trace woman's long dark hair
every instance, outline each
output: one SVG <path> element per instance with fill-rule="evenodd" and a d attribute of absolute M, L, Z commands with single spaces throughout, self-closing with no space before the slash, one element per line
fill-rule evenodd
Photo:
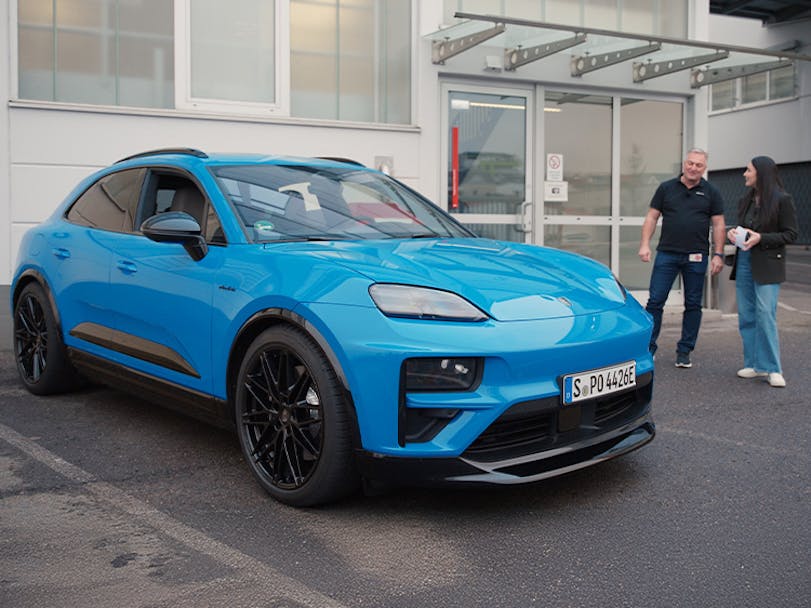
<path fill-rule="evenodd" d="M 780 195 L 784 193 L 784 186 L 779 174 L 777 165 L 773 159 L 767 156 L 758 156 L 753 158 L 751 162 L 757 173 L 755 186 L 749 190 L 741 203 L 745 206 L 757 195 L 760 201 L 760 216 L 761 230 L 765 229 L 776 228 L 779 207 L 778 203 Z"/>

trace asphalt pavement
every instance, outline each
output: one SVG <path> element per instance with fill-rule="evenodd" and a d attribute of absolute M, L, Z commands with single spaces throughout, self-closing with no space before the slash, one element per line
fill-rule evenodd
<path fill-rule="evenodd" d="M 272 501 L 251 478 L 234 435 L 108 388 L 96 387 L 68 395 L 43 398 L 28 394 L 16 379 L 8 327 L 0 345 L 0 606 L 162 608 L 245 606 L 268 608 L 341 607 L 432 608 L 436 606 L 482 608 L 614 606 L 660 608 L 801 608 L 811 596 L 811 445 L 808 397 L 811 392 L 811 286 L 792 277 L 781 289 L 778 317 L 787 388 L 777 390 L 761 380 L 739 380 L 734 372 L 741 364 L 736 315 L 706 310 L 691 370 L 674 367 L 681 311 L 674 308 L 665 316 L 656 366 L 653 412 L 658 434 L 652 444 L 616 460 L 531 486 L 468 491 L 408 488 L 373 497 L 359 495 L 324 509 L 292 509 Z M 9 312 L 0 309 L 0 326 L 9 326 Z"/>

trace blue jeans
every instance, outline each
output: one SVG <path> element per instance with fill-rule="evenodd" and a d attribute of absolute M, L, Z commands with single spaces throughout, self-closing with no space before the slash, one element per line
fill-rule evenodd
<path fill-rule="evenodd" d="M 690 262 L 688 254 L 658 251 L 655 258 L 650 281 L 649 297 L 646 309 L 653 317 L 653 329 L 650 342 L 650 353 L 656 353 L 657 341 L 661 328 L 663 308 L 676 277 L 681 275 L 684 295 L 684 314 L 683 312 L 681 338 L 677 344 L 677 352 L 682 353 L 689 353 L 694 350 L 701 322 L 703 292 L 709 257 L 704 253 L 700 262 Z"/>
<path fill-rule="evenodd" d="M 776 316 L 780 284 L 760 284 L 753 279 L 751 271 L 751 252 L 738 250 L 735 282 L 740 334 L 743 342 L 744 367 L 752 368 L 759 372 L 772 373 L 782 373 L 780 358 L 778 329 Z"/>

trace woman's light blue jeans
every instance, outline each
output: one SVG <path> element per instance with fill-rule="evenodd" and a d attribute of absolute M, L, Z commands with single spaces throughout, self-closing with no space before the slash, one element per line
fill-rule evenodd
<path fill-rule="evenodd" d="M 779 340 L 776 315 L 780 284 L 760 284 L 753 279 L 751 271 L 751 252 L 740 250 L 737 256 L 737 265 L 735 278 L 739 325 L 743 347 L 744 367 L 753 368 L 758 372 L 771 373 L 782 373 L 780 358 Z"/>

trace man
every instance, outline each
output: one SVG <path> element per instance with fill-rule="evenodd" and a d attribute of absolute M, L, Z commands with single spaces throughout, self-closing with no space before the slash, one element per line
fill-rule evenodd
<path fill-rule="evenodd" d="M 661 327 L 663 308 L 676 277 L 681 274 L 684 297 L 684 308 L 681 337 L 677 345 L 676 367 L 691 368 L 690 353 L 694 350 L 701 321 L 704 283 L 708 262 L 713 276 L 722 270 L 724 260 L 725 226 L 723 211 L 723 200 L 718 190 L 704 179 L 708 156 L 705 151 L 695 148 L 688 152 L 680 176 L 661 183 L 652 198 L 649 210 L 642 226 L 639 256 L 643 262 L 651 262 L 650 241 L 655 231 L 658 220 L 662 216 L 662 229 L 650 280 L 649 297 L 646 309 L 652 316 L 654 323 L 650 344 L 650 353 L 655 353 Z M 710 256 L 708 238 L 710 224 L 712 225 L 713 251 Z"/>

